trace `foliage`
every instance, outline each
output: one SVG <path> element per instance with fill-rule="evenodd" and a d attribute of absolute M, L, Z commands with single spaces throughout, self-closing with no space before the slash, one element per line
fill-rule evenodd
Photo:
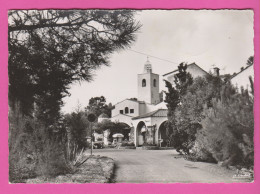
<path fill-rule="evenodd" d="M 180 95 L 179 104 L 174 106 L 175 108 L 173 113 L 174 123 L 171 119 L 168 123 L 168 128 L 171 128 L 171 136 L 173 146 L 181 153 L 187 154 L 189 159 L 212 162 L 220 162 L 223 166 L 232 165 L 238 165 L 246 167 L 252 167 L 254 160 L 253 136 L 254 128 L 253 103 L 254 100 L 253 93 L 250 95 L 248 91 L 242 88 L 239 92 L 224 76 L 220 77 L 215 77 L 210 74 L 204 78 L 198 78 L 194 79 L 192 84 L 187 86 L 183 95 Z M 252 90 L 253 92 L 253 81 L 249 78 Z"/>
<path fill-rule="evenodd" d="M 74 170 L 73 167 L 78 167 L 83 164 L 86 160 L 86 157 L 84 155 L 84 151 L 85 151 L 84 147 L 80 150 L 79 151 L 78 144 L 75 143 L 77 142 L 68 141 L 66 142 L 65 153 L 65 157 L 66 161 L 72 168 L 72 170 Z"/>
<path fill-rule="evenodd" d="M 46 128 L 37 120 L 33 118 L 23 115 L 20 109 L 19 104 L 16 104 L 15 109 L 11 109 L 9 113 L 9 120 L 10 124 L 9 131 L 9 178 L 10 182 L 23 182 L 24 179 L 32 178 L 37 176 L 41 176 L 48 177 L 69 172 L 70 169 L 63 157 L 64 157 L 64 151 L 62 143 L 59 139 L 63 138 L 58 135 L 54 135 L 51 139 L 46 132 Z"/>
<path fill-rule="evenodd" d="M 254 147 L 253 143 L 254 127 L 253 101 L 253 97 L 248 94 L 248 91 L 242 89 L 241 93 L 235 92 L 235 88 L 230 84 L 225 85 L 223 90 L 230 91 L 233 92 L 226 92 L 223 96 L 221 100 L 214 100 L 213 107 L 210 109 L 204 109 L 205 117 L 202 122 L 203 129 L 197 134 L 197 140 L 199 144 L 203 146 L 206 151 L 212 154 L 213 157 L 216 161 L 221 162 L 225 165 L 239 165 L 249 167 L 253 165 L 254 157 Z"/>
<path fill-rule="evenodd" d="M 175 75 L 174 86 L 169 82 L 165 80 L 166 86 L 168 88 L 168 92 L 165 92 L 166 96 L 165 102 L 167 103 L 168 113 L 168 121 L 166 125 L 167 133 L 171 142 L 173 147 L 179 152 L 185 151 L 184 152 L 188 152 L 191 139 L 191 136 L 187 130 L 191 130 L 190 126 L 185 126 L 183 121 L 179 119 L 178 118 L 178 114 L 180 118 L 181 117 L 180 112 L 177 112 L 181 106 L 185 101 L 184 101 L 183 97 L 186 93 L 189 85 L 191 85 L 193 82 L 192 76 L 188 73 L 186 72 L 187 66 L 187 64 L 181 63 L 178 67 L 179 72 Z M 182 121 L 182 123 L 179 122 Z"/>
<path fill-rule="evenodd" d="M 130 131 L 130 127 L 127 124 L 119 122 L 113 122 L 109 120 L 105 120 L 99 123 L 96 123 L 94 127 L 95 131 L 99 133 L 103 133 L 103 131 L 108 130 L 110 131 L 109 138 L 112 139 L 113 134 L 120 133 L 124 135 L 124 137 L 128 139 Z"/>
<path fill-rule="evenodd" d="M 251 91 L 250 91 L 253 96 L 254 96 L 254 84 L 252 76 L 249 76 L 250 85 Z"/>
<path fill-rule="evenodd" d="M 168 110 L 167 117 L 168 115 L 168 120 L 165 125 L 166 129 L 166 133 L 169 138 L 170 143 L 171 142 L 173 142 L 175 143 L 171 145 L 176 148 L 177 152 L 179 150 L 178 145 L 179 145 L 178 142 L 179 138 L 177 133 L 176 124 L 175 126 L 176 121 L 175 116 L 175 111 L 180 101 L 179 92 L 173 87 L 171 83 L 166 80 L 164 80 L 167 88 L 168 88 L 168 92 L 164 91 L 165 95 L 165 100 Z"/>
<path fill-rule="evenodd" d="M 178 68 L 180 72 L 176 74 L 174 82 L 174 87 L 168 82 L 166 82 L 166 86 L 168 89 L 168 93 L 166 93 L 166 101 L 168 108 L 168 118 L 167 127 L 168 135 L 171 141 L 172 146 L 176 148 L 177 151 L 183 154 L 190 154 L 191 149 L 195 146 L 196 140 L 196 135 L 198 131 L 202 129 L 201 121 L 205 118 L 203 110 L 209 108 L 213 106 L 212 102 L 212 98 L 219 99 L 228 91 L 226 90 L 221 91 L 221 87 L 225 82 L 218 77 L 209 74 L 205 77 L 200 77 L 193 79 L 190 74 L 186 72 L 187 66 L 182 63 Z"/>
<path fill-rule="evenodd" d="M 253 96 L 254 96 L 254 84 L 252 76 L 249 76 L 250 85 L 251 89 L 251 91 L 250 91 Z M 247 61 L 247 65 L 250 66 L 254 64 L 254 56 L 250 56 Z"/>
<path fill-rule="evenodd" d="M 9 63 L 8 67 L 9 81 L 9 100 L 10 112 L 16 111 L 16 104 L 19 104 L 19 118 L 15 119 L 14 115 L 10 115 L 10 135 L 9 139 L 10 161 L 10 180 L 17 175 L 23 174 L 22 170 L 27 160 L 27 154 L 33 155 L 30 160 L 33 165 L 29 167 L 31 172 L 44 174 L 52 176 L 66 171 L 66 149 L 67 138 L 75 140 L 80 148 L 84 145 L 82 139 L 85 135 L 86 123 L 80 112 L 67 117 L 68 131 L 72 137 L 67 137 L 63 117 L 60 113 L 60 109 L 63 104 L 62 98 L 70 94 L 68 91 L 70 84 L 76 81 L 92 81 L 94 71 L 103 65 L 109 65 L 109 55 L 115 51 L 129 47 L 135 39 L 135 33 L 139 30 L 140 25 L 133 17 L 135 12 L 130 10 L 23 10 L 11 10 L 8 14 L 8 19 L 9 23 L 8 30 Z M 19 171 L 14 170 L 17 166 Z M 77 124 L 73 121 L 80 121 Z"/>
<path fill-rule="evenodd" d="M 175 89 L 169 81 L 165 80 L 164 79 L 167 88 L 168 90 L 168 92 L 165 91 L 165 100 L 168 110 L 168 117 L 170 121 L 174 119 L 174 113 L 176 109 L 180 102 L 180 96 L 179 92 Z"/>
<path fill-rule="evenodd" d="M 68 148 L 73 150 L 76 146 L 77 147 L 77 151 L 87 147 L 87 144 L 86 137 L 91 135 L 90 132 L 90 123 L 89 123 L 85 114 L 83 111 L 77 111 L 70 114 L 65 115 L 65 123 L 67 127 L 67 132 L 68 140 L 67 140 L 70 145 Z M 71 147 L 72 145 L 74 147 L 72 148 Z"/>
<path fill-rule="evenodd" d="M 188 154 L 192 147 L 194 146 L 196 138 L 195 136 L 198 131 L 202 128 L 201 122 L 204 117 L 203 109 L 208 108 L 212 106 L 212 98 L 219 98 L 220 94 L 220 89 L 218 89 L 222 81 L 219 77 L 216 77 L 209 75 L 205 78 L 199 77 L 193 80 L 193 84 L 189 85 L 187 88 L 186 94 L 181 97 L 181 104 L 175 112 L 176 124 L 178 131 L 182 131 L 182 137 L 187 140 L 183 142 L 184 144 L 183 148 L 185 149 L 184 153 Z"/>
<path fill-rule="evenodd" d="M 109 120 L 104 120 L 102 121 L 94 124 L 94 126 L 95 132 L 100 133 L 100 134 L 104 132 L 104 131 L 108 129 L 111 130 L 114 128 L 114 122 L 113 122 Z"/>
<path fill-rule="evenodd" d="M 33 131 L 30 128 L 30 118 L 24 116 L 20 113 L 19 109 L 19 105 L 16 105 L 16 109 L 10 110 L 9 115 L 9 120 L 10 124 L 9 129 L 9 141 L 8 139 L 9 145 L 9 178 L 10 182 L 14 182 L 19 181 L 25 178 L 30 178 L 36 176 L 36 162 L 35 158 L 37 158 L 34 147 L 33 141 L 33 137 L 29 135 Z"/>
<path fill-rule="evenodd" d="M 39 116 L 43 119 L 47 119 L 48 124 L 54 121 L 59 113 L 60 106 L 62 105 L 62 97 L 68 95 L 68 86 L 75 81 L 85 80 L 90 81 L 94 71 L 102 65 L 108 65 L 108 58 L 111 53 L 119 49 L 123 49 L 129 46 L 135 39 L 135 32 L 140 28 L 140 24 L 133 19 L 134 12 L 129 10 L 117 10 L 113 11 L 99 10 L 11 10 L 9 13 L 9 37 L 9 97 L 11 108 L 16 101 L 21 102 L 21 110 L 26 114 L 30 114 L 36 104 L 39 109 Z"/>
<path fill-rule="evenodd" d="M 191 74 L 186 71 L 187 69 L 187 64 L 181 63 L 178 67 L 178 73 L 176 73 L 174 83 L 176 88 L 179 93 L 180 97 L 184 96 L 186 94 L 188 86 L 189 86 L 193 83 L 193 79 L 191 75 Z"/>
<path fill-rule="evenodd" d="M 250 56 L 248 59 L 246 64 L 249 65 L 247 66 L 253 65 L 254 61 L 254 56 Z"/>
<path fill-rule="evenodd" d="M 89 101 L 89 103 L 87 107 L 86 106 L 86 111 L 87 113 L 91 113 L 95 114 L 97 117 L 99 116 L 103 113 L 104 113 L 110 117 L 111 117 L 111 111 L 113 108 L 112 104 L 110 102 L 107 106 L 106 101 L 106 100 L 104 96 L 99 96 L 101 97 L 92 97 Z"/>

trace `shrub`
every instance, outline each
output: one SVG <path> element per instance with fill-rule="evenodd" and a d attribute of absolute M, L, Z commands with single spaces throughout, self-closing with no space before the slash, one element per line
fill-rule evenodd
<path fill-rule="evenodd" d="M 193 134 L 189 134 L 186 130 L 179 130 L 176 128 L 174 128 L 171 135 L 171 144 L 176 150 L 178 152 L 181 154 L 188 154 L 190 153 L 190 149 L 193 147 L 195 138 Z"/>
<path fill-rule="evenodd" d="M 86 136 L 90 136 L 90 125 L 88 121 L 84 112 L 77 110 L 79 111 L 74 112 L 70 114 L 65 115 L 65 119 L 64 120 L 66 124 L 67 128 L 67 141 L 69 141 L 71 146 L 75 144 L 77 144 L 75 146 L 77 147 L 77 151 L 79 151 L 83 148 L 87 148 L 88 144 L 87 146 Z"/>
<path fill-rule="evenodd" d="M 39 176 L 43 176 L 47 178 L 52 177 L 59 175 L 68 173 L 70 169 L 70 167 L 66 160 L 63 146 L 60 142 L 53 140 L 43 138 L 38 144 L 39 145 L 37 166 L 37 173 Z"/>
<path fill-rule="evenodd" d="M 24 116 L 20 111 L 18 106 L 14 109 L 10 109 L 9 116 L 9 121 L 10 125 L 9 130 L 9 178 L 10 182 L 23 182 L 23 179 L 34 178 L 32 177 L 41 176 L 48 177 L 66 173 L 69 169 L 64 157 L 64 150 L 63 143 L 54 134 L 52 138 L 49 137 L 48 133 L 46 133 L 47 129 L 40 122 L 33 118 L 28 116 Z"/>
<path fill-rule="evenodd" d="M 217 162 L 215 158 L 213 157 L 211 152 L 209 152 L 207 148 L 206 148 L 204 144 L 198 142 L 198 140 L 196 140 L 194 145 L 192 149 L 191 150 L 191 154 L 186 156 L 188 160 L 197 161 L 205 162 L 209 162 L 216 163 Z"/>
<path fill-rule="evenodd" d="M 36 171 L 37 155 L 35 151 L 34 139 L 29 133 L 33 130 L 30 127 L 33 120 L 28 117 L 26 117 L 21 114 L 19 110 L 19 105 L 17 105 L 15 110 L 10 109 L 9 112 L 9 182 L 18 182 L 26 178 L 31 178 L 37 176 Z"/>
<path fill-rule="evenodd" d="M 254 130 L 253 101 L 251 101 L 249 96 L 244 93 L 240 94 L 237 94 L 228 99 L 220 101 L 214 101 L 212 109 L 204 111 L 206 116 L 202 123 L 203 129 L 197 134 L 197 138 L 198 144 L 204 148 L 208 152 L 212 154 L 213 158 L 217 161 L 221 163 L 225 166 L 232 165 L 238 165 L 248 167 L 253 166 L 254 161 L 254 157 L 253 136 Z"/>

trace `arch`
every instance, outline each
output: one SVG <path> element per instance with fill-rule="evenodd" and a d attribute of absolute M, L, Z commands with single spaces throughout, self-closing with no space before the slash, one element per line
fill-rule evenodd
<path fill-rule="evenodd" d="M 142 87 L 146 87 L 146 79 L 143 79 L 142 82 Z"/>
<path fill-rule="evenodd" d="M 125 107 L 125 114 L 128 114 L 129 112 L 129 108 L 127 107 Z"/>
<path fill-rule="evenodd" d="M 158 145 L 161 147 L 168 147 L 169 145 L 169 137 L 168 139 L 166 128 L 167 120 L 163 122 L 162 122 L 158 129 Z"/>
<path fill-rule="evenodd" d="M 146 127 L 145 123 L 142 121 L 140 121 L 137 126 L 136 129 L 136 146 L 142 146 L 146 141 L 146 136 L 145 138 L 146 130 L 145 132 Z"/>
<path fill-rule="evenodd" d="M 156 87 L 157 85 L 157 80 L 155 78 L 153 81 L 153 86 Z"/>

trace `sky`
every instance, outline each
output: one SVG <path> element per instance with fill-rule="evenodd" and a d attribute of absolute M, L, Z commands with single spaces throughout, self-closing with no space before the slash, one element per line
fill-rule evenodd
<path fill-rule="evenodd" d="M 113 53 L 110 58 L 110 67 L 104 66 L 95 72 L 94 80 L 90 82 L 73 83 L 69 91 L 71 95 L 63 99 L 64 105 L 61 112 L 68 113 L 75 111 L 76 107 L 79 105 L 83 108 L 87 106 L 90 98 L 103 95 L 108 103 L 114 104 L 127 98 L 137 97 L 137 74 L 143 73 L 143 68 L 148 56 L 152 65 L 153 73 L 160 74 L 160 91 L 165 89 L 162 75 L 176 69 L 181 62 L 193 63 L 194 62 L 206 71 L 210 71 L 214 67 L 219 67 L 222 74 L 238 72 L 242 66 L 245 66 L 248 58 L 254 55 L 253 36 L 254 38 L 253 23 L 253 11 L 249 10 L 144 10 L 136 13 L 135 18 L 143 25 L 137 35 L 137 39 L 131 46 L 131 48 Z"/>

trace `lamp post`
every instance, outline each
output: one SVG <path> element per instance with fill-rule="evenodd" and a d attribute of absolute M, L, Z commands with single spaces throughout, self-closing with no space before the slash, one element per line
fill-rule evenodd
<path fill-rule="evenodd" d="M 92 132 L 93 134 L 92 129 L 92 124 L 96 119 L 96 118 L 95 114 L 91 113 L 89 114 L 88 114 L 87 118 L 90 123 L 91 135 L 91 154 L 92 156 L 93 148 L 93 144 L 92 146 L 93 140 L 92 141 L 93 136 Z"/>

